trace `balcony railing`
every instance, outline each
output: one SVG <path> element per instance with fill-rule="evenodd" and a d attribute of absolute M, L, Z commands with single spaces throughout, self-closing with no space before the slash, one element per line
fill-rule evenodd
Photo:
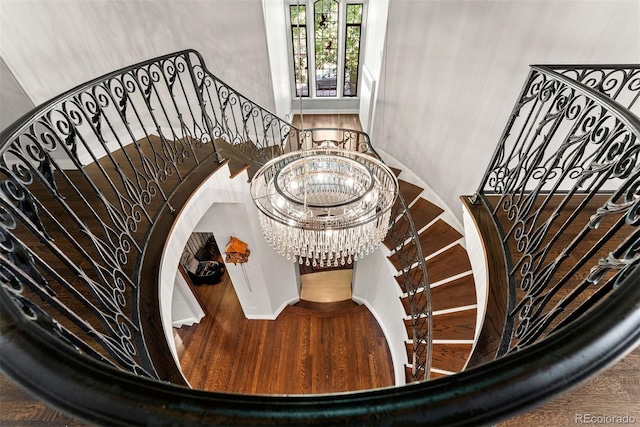
<path fill-rule="evenodd" d="M 84 354 L 123 370 L 152 378 L 182 382 L 166 347 L 156 344 L 158 325 L 157 283 L 149 279 L 157 273 L 143 274 L 145 256 L 150 252 L 149 242 L 162 215 L 176 211 L 174 192 L 197 170 L 213 171 L 219 166 L 214 141 L 224 140 L 244 149 L 262 150 L 266 147 L 280 147 L 288 141 L 291 126 L 244 97 L 207 72 L 197 51 L 183 51 L 144 62 L 106 75 L 70 91 L 37 108 L 4 132 L 0 149 L 0 210 L 2 214 L 2 258 L 3 296 L 21 308 L 23 314 L 44 328 L 42 332 L 52 334 Z"/>
<path fill-rule="evenodd" d="M 0 350 L 2 371 L 43 400 L 84 420 L 103 425 L 233 425 L 362 424 L 397 423 L 452 425 L 491 423 L 538 403 L 592 375 L 629 352 L 640 340 L 640 271 L 638 267 L 638 118 L 609 98 L 549 69 L 534 68 L 476 198 L 492 207 L 497 220 L 517 218 L 514 229 L 503 227 L 505 249 L 513 274 L 508 323 L 501 358 L 455 376 L 398 387 L 345 394 L 289 396 L 247 396 L 206 392 L 184 388 L 176 374 L 161 357 L 167 346 L 147 339 L 158 318 L 145 308 L 157 305 L 157 285 L 143 272 L 146 256 L 156 248 L 150 240 L 184 198 L 180 189 L 219 166 L 216 140 L 225 141 L 246 158 L 260 160 L 323 140 L 323 130 L 300 131 L 248 100 L 209 73 L 197 51 L 183 51 L 141 63 L 91 81 L 35 109 L 2 133 L 0 151 L 2 234 L 0 273 Z M 587 254 L 574 261 L 572 252 L 543 251 L 561 231 L 553 213 L 541 228 L 538 214 L 553 196 L 564 200 L 579 193 L 586 207 L 601 191 L 608 190 L 602 212 L 617 212 L 590 220 L 603 231 Z M 424 260 L 407 207 L 399 201 L 395 217 L 394 245 L 416 245 L 401 270 L 410 293 L 429 292 Z M 554 291 L 556 282 L 546 282 L 546 272 L 556 269 L 543 260 L 571 259 L 572 265 L 587 268 L 602 249 L 611 255 L 588 276 L 588 283 L 604 283 L 585 300 L 572 297 L 586 286 L 578 283 L 568 294 Z M 375 155 L 365 134 L 341 131 L 336 141 Z M 429 331 L 429 305 L 413 308 L 416 331 Z M 637 74 L 629 67 L 623 93 L 637 92 Z M 564 186 L 565 178 L 551 182 L 550 177 L 569 177 L 582 185 Z M 536 121 L 523 120 L 522 131 L 514 131 L 518 117 L 534 117 Z M 416 366 L 413 376 L 423 378 L 429 367 Z M 546 297 L 561 299 L 550 312 Z M 414 343 L 431 341 L 428 334 L 414 337 Z M 562 141 L 557 147 L 547 142 L 552 135 Z M 509 135 L 525 135 L 513 143 L 508 143 Z M 610 93 L 611 83 L 600 84 Z M 568 313 L 560 320 L 555 312 Z"/>
<path fill-rule="evenodd" d="M 640 261 L 640 165 L 638 161 L 640 150 L 640 120 L 630 110 L 640 111 L 640 69 L 636 66 L 605 67 L 583 66 L 534 66 L 531 71 L 477 195 L 489 208 L 499 230 L 506 256 L 510 281 L 506 324 L 497 356 L 520 349 L 567 325 L 599 304 Z"/>

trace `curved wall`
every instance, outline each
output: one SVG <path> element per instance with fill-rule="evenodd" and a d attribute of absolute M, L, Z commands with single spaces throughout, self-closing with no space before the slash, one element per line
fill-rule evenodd
<path fill-rule="evenodd" d="M 298 278 L 296 274 L 296 265 L 278 254 L 271 248 L 262 236 L 257 210 L 250 197 L 246 172 L 231 180 L 227 166 L 223 166 L 197 189 L 177 216 L 164 250 L 159 278 L 161 312 L 165 334 L 175 360 L 179 367 L 179 361 L 173 337 L 171 310 L 177 267 L 184 247 L 192 232 L 213 232 L 219 247 L 223 251 L 231 234 L 248 243 L 251 253 L 248 263 L 243 265 L 226 264 L 227 269 L 246 317 L 256 319 L 275 319 L 287 304 L 297 302 L 299 298 Z M 393 362 L 396 386 L 405 384 L 405 366 L 407 362 L 406 343 L 408 338 L 404 322 L 406 315 L 400 299 L 401 291 L 395 279 L 393 269 L 387 258 L 386 248 L 381 247 L 374 252 L 358 261 L 354 268 L 353 289 L 353 300 L 366 305 L 378 322 L 385 335 Z"/>
<path fill-rule="evenodd" d="M 287 304 L 298 300 L 298 289 L 294 264 L 278 254 L 270 248 L 262 236 L 256 209 L 251 199 L 248 189 L 246 172 L 233 179 L 229 178 L 229 170 L 227 165 L 221 167 L 203 183 L 192 195 L 181 211 L 177 215 L 172 229 L 165 245 L 159 275 L 159 297 L 161 314 L 165 336 L 178 366 L 179 361 L 173 337 L 171 307 L 177 269 L 184 247 L 192 232 L 197 231 L 212 231 L 222 251 L 226 245 L 231 234 L 248 243 L 251 254 L 248 262 L 243 267 L 230 264 L 226 266 L 246 317 L 258 319 L 274 319 Z"/>
<path fill-rule="evenodd" d="M 358 261 L 354 267 L 353 285 L 353 300 L 361 304 L 365 304 L 369 310 L 373 314 L 384 333 L 391 355 L 394 368 L 395 386 L 406 384 L 405 369 L 407 362 L 406 344 L 408 337 L 404 322 L 406 315 L 405 310 L 401 302 L 401 291 L 394 277 L 394 272 L 382 248 L 378 249 Z"/>

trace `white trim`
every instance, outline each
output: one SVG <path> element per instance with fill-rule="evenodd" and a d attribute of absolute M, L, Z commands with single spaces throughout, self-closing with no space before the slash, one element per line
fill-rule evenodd
<path fill-rule="evenodd" d="M 200 321 L 205 315 L 204 311 L 179 270 L 177 271 L 174 286 L 172 302 L 172 326 L 175 328 L 179 328 L 185 325 L 191 326 L 195 323 L 199 323 Z M 176 291 L 188 309 L 189 313 L 182 313 L 184 318 L 174 318 L 175 314 Z"/>
<path fill-rule="evenodd" d="M 432 289 L 436 287 L 441 286 L 459 279 L 473 274 L 473 270 L 469 270 L 464 272 L 463 272 L 453 276 L 451 276 L 438 282 L 430 283 L 430 288 Z"/>
<path fill-rule="evenodd" d="M 477 304 L 471 304 L 473 305 L 462 306 L 446 309 L 435 311 L 432 312 L 432 316 L 444 315 L 452 313 L 460 312 L 470 310 L 476 310 L 477 308 Z"/>
<path fill-rule="evenodd" d="M 471 305 L 463 306 L 440 310 L 432 312 L 432 316 L 443 315 L 465 311 L 469 310 L 473 310 L 477 309 L 476 303 Z M 404 320 L 411 320 L 412 318 L 411 314 L 407 314 L 404 318 Z M 424 314 L 420 314 L 417 318 L 424 318 L 427 316 Z M 409 295 L 402 297 L 405 298 Z"/>
<path fill-rule="evenodd" d="M 440 369 L 431 367 L 431 372 L 446 375 L 454 375 L 458 372 L 454 372 Z"/>
<path fill-rule="evenodd" d="M 458 340 L 450 339 L 452 340 L 442 339 L 437 340 L 435 339 L 431 342 L 434 344 L 445 344 L 443 345 L 450 344 L 464 344 L 473 345 L 474 341 L 475 340 L 461 340 L 463 339 Z"/>
<path fill-rule="evenodd" d="M 245 314 L 246 319 L 261 320 L 276 320 L 277 318 L 287 306 L 295 304 L 300 301 L 300 297 L 294 297 L 287 301 L 284 301 L 281 306 L 277 309 L 275 311 L 272 315 L 255 315 Z"/>
<path fill-rule="evenodd" d="M 461 238 L 432 253 L 426 256 L 425 257 L 426 262 L 427 261 L 432 259 L 445 252 L 453 248 L 458 245 L 462 246 L 464 249 L 464 239 L 462 236 Z"/>

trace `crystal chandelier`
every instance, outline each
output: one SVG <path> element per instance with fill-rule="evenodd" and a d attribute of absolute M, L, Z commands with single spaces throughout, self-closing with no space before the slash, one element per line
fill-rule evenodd
<path fill-rule="evenodd" d="M 398 186 L 396 177 L 383 163 L 366 154 L 337 148 L 324 147 L 286 154 L 271 160 L 256 173 L 251 184 L 251 196 L 259 211 L 260 220 L 265 238 L 275 250 L 288 259 L 315 266 L 338 266 L 352 263 L 375 249 L 386 236 L 390 222 L 391 210 L 397 196 Z"/>

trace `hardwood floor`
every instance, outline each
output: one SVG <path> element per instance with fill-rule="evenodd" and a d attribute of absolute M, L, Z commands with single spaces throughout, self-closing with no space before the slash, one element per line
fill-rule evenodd
<path fill-rule="evenodd" d="M 594 417 L 605 415 L 612 417 L 623 416 L 635 417 L 635 423 L 598 423 L 610 425 L 627 425 L 640 423 L 640 348 L 637 349 L 611 368 L 580 386 L 537 408 L 499 424 L 502 427 L 566 426 L 581 424 L 578 417 L 588 414 Z"/>
<path fill-rule="evenodd" d="M 347 300 L 351 300 L 352 296 L 352 287 L 353 269 L 334 269 L 332 270 L 320 271 L 313 273 L 301 275 L 300 299 L 322 303 L 335 302 Z"/>
<path fill-rule="evenodd" d="M 342 128 L 362 131 L 362 127 L 357 114 L 305 114 L 301 115 L 297 114 L 293 116 L 292 124 L 299 128 Z"/>
<path fill-rule="evenodd" d="M 183 372 L 192 387 L 210 391 L 257 394 L 301 394 L 341 392 L 392 386 L 394 375 L 388 345 L 380 327 L 373 316 L 366 308 L 349 301 L 334 305 L 305 303 L 286 307 L 276 320 L 249 320 L 245 318 L 229 278 L 227 274 L 219 285 L 197 287 L 196 291 L 206 306 L 207 316 L 197 325 L 191 326 L 183 338 L 184 351 L 180 361 Z"/>

